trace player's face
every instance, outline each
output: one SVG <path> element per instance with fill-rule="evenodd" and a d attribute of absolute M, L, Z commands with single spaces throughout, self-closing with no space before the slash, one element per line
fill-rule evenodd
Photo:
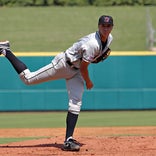
<path fill-rule="evenodd" d="M 97 27 L 99 27 L 99 31 L 102 38 L 107 38 L 111 31 L 112 31 L 113 27 L 112 25 L 108 24 L 101 24 Z"/>

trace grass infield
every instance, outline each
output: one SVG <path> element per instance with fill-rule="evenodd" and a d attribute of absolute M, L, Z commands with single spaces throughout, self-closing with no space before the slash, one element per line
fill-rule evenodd
<path fill-rule="evenodd" d="M 0 144 L 8 144 L 6 143 L 16 142 L 28 140 L 31 140 L 43 138 L 45 137 L 21 137 L 19 138 L 0 138 Z"/>
<path fill-rule="evenodd" d="M 79 116 L 79 119 L 77 125 L 79 127 L 95 127 L 120 126 L 156 126 L 156 111 L 102 111 L 88 112 L 82 111 Z M 19 113 L 15 112 L 17 113 L 0 113 L 0 128 L 54 128 L 65 127 L 66 112 L 33 112 Z"/>

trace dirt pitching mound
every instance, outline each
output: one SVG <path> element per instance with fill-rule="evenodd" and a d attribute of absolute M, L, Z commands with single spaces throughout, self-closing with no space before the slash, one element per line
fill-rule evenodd
<path fill-rule="evenodd" d="M 156 156 L 156 127 L 113 127 L 111 128 L 77 128 L 75 132 L 75 138 L 81 143 L 81 148 L 79 152 L 66 152 L 61 150 L 62 145 L 64 138 L 65 129 L 61 128 L 56 129 L 50 128 L 52 129 L 0 129 L 0 138 L 9 137 L 7 138 L 26 137 L 46 137 L 44 138 L 34 139 L 30 140 L 5 144 L 0 144 L 0 156 Z"/>

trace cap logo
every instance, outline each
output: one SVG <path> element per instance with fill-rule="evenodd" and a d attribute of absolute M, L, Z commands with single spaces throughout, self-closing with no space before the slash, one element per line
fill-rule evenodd
<path fill-rule="evenodd" d="M 99 18 L 98 25 L 103 24 L 109 24 L 113 26 L 113 18 L 110 16 L 103 15 Z"/>
<path fill-rule="evenodd" d="M 107 22 L 105 23 L 109 22 L 109 17 L 105 17 L 104 22 Z"/>

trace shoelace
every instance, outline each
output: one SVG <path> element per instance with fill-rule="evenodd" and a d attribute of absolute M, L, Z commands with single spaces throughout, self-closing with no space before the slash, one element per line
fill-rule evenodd
<path fill-rule="evenodd" d="M 80 145 L 80 143 L 74 139 L 69 139 L 69 141 L 74 142 L 76 144 Z"/>

